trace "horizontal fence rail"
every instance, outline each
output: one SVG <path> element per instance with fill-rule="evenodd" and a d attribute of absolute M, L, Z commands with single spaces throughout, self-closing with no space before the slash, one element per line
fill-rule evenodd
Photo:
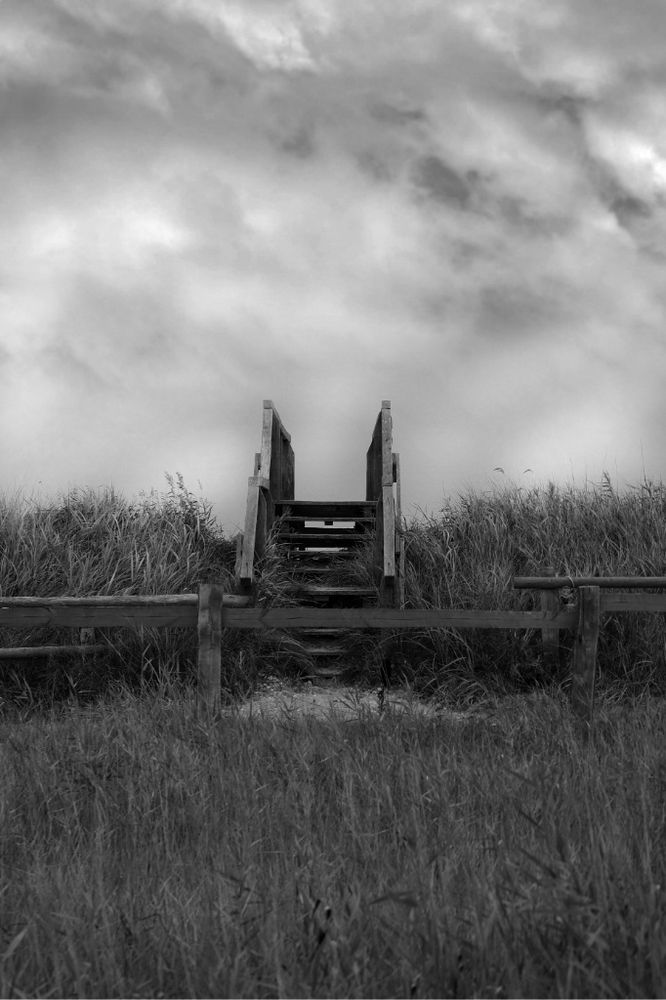
<path fill-rule="evenodd" d="M 517 576 L 513 578 L 513 589 L 535 589 L 542 590 L 576 588 L 584 586 L 597 586 L 603 588 L 635 588 L 639 589 L 660 588 L 666 588 L 666 577 L 662 576 L 646 577 L 628 576 L 606 577 L 584 576 Z"/>
<path fill-rule="evenodd" d="M 99 643 L 82 643 L 73 645 L 52 645 L 0 648 L 0 660 L 29 659 L 62 655 L 87 655 L 108 651 L 108 645 Z"/>
<path fill-rule="evenodd" d="M 85 597 L 60 597 L 50 598 L 26 597 L 0 598 L 0 626 L 17 627 L 27 626 L 88 627 L 130 627 L 134 626 L 155 627 L 197 627 L 199 595 L 195 593 L 177 595 L 132 595 Z M 238 595 L 224 595 L 224 605 L 231 607 L 245 607 L 251 602 L 249 597 Z"/>
<path fill-rule="evenodd" d="M 563 610 L 553 616 L 537 611 L 497 611 L 442 609 L 423 610 L 419 609 L 367 608 L 331 608 L 327 609 L 291 607 L 233 609 L 225 607 L 221 611 L 223 627 L 246 629 L 309 629 L 315 627 L 362 629 L 428 629 L 466 628 L 479 629 L 540 629 L 546 625 L 550 628 L 565 629 L 575 628 L 577 619 L 576 610 Z"/>

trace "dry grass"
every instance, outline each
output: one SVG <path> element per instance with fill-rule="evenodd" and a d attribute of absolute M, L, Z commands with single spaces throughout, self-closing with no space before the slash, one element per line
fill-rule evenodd
<path fill-rule="evenodd" d="M 493 997 L 662 996 L 666 990 L 665 723 L 663 704 L 649 699 L 626 707 L 603 699 L 594 744 L 580 744 L 565 701 L 556 695 L 489 699 L 465 720 L 363 710 L 353 719 L 301 716 L 196 718 L 191 700 L 124 695 L 95 707 L 62 709 L 0 728 L 4 784 L 0 810 L 0 866 L 4 896 L 0 921 L 1 996 Z"/>
<path fill-rule="evenodd" d="M 47 664 L 3 669 L 0 739 L 3 791 L 0 801 L 0 996 L 326 996 L 657 997 L 666 994 L 666 810 L 663 624 L 656 616 L 627 616 L 603 623 L 601 657 L 602 683 L 592 741 L 582 743 L 562 692 L 567 670 L 548 678 L 542 669 L 538 634 L 424 632 L 405 639 L 400 672 L 412 685 L 402 705 L 393 690 L 382 707 L 367 663 L 352 695 L 266 691 L 268 676 L 289 674 L 300 662 L 294 644 L 238 633 L 225 639 L 224 684 L 229 705 L 215 718 L 197 718 L 191 686 L 195 654 L 193 630 L 137 634 L 106 630 L 119 655 L 88 673 Z M 550 565 L 564 573 L 666 573 L 666 495 L 663 487 L 645 484 L 620 496 L 606 482 L 582 492 L 505 490 L 450 500 L 438 517 L 423 517 L 407 529 L 407 595 L 410 606 L 526 607 L 532 599 L 510 590 L 510 576 Z M 47 510 L 16 499 L 0 502 L 0 583 L 3 594 L 175 593 L 194 590 L 200 580 L 232 580 L 233 550 L 205 504 L 175 479 L 167 492 L 130 504 L 114 493 L 75 492 Z M 269 546 L 260 601 L 278 603 L 289 599 L 278 556 Z M 43 631 L 21 636 L 4 631 L 2 643 L 50 641 Z M 366 552 L 349 571 L 358 580 L 373 580 Z M 254 692 L 252 713 L 241 705 Z"/>

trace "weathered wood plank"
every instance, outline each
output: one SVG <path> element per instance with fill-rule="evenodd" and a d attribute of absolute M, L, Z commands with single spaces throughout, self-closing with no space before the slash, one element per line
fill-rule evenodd
<path fill-rule="evenodd" d="M 0 660 L 29 659 L 62 655 L 85 655 L 108 651 L 113 648 L 106 644 L 85 643 L 78 645 L 50 645 L 26 647 L 8 647 L 0 648 Z"/>
<path fill-rule="evenodd" d="M 395 501 L 396 572 L 398 585 L 396 595 L 396 603 L 399 608 L 404 607 L 405 599 L 405 550 L 403 530 L 401 494 L 400 455 L 394 452 L 393 458 L 394 480 L 396 488 Z"/>
<path fill-rule="evenodd" d="M 0 597 L 0 608 L 9 607 L 89 607 L 153 607 L 190 605 L 197 606 L 199 597 L 194 592 L 175 595 L 129 595 L 125 594 L 113 595 L 69 596 L 30 596 Z M 247 604 L 247 599 L 243 596 L 237 598 Z"/>
<path fill-rule="evenodd" d="M 541 629 L 546 621 L 549 627 L 571 629 L 576 627 L 578 616 L 575 609 L 560 611 L 555 618 L 546 618 L 541 612 L 440 609 L 352 608 L 255 608 L 242 609 L 223 608 L 223 627 L 246 629 L 323 627 L 361 629 L 442 628 L 464 629 L 469 628 L 528 629 Z"/>
<path fill-rule="evenodd" d="M 170 605 L 160 606 L 125 606 L 57 605 L 49 606 L 39 605 L 31 606 L 19 605 L 12 607 L 0 607 L 0 625 L 13 628 L 45 626 L 64 627 L 126 627 L 133 628 L 141 626 L 157 628 L 170 627 L 194 627 L 198 618 L 196 604 Z"/>
<path fill-rule="evenodd" d="M 395 513 L 392 484 L 382 488 L 382 495 L 383 517 L 382 521 L 383 539 L 383 577 L 391 579 L 395 577 L 396 570 L 395 563 L 395 534 L 396 530 Z"/>
<path fill-rule="evenodd" d="M 381 424 L 381 483 L 382 487 L 393 486 L 393 480 L 392 424 L 391 403 L 389 400 L 383 400 L 380 414 Z"/>
<path fill-rule="evenodd" d="M 365 518 L 373 519 L 376 512 L 376 501 L 359 500 L 353 501 L 318 501 L 294 500 L 289 502 L 277 501 L 277 513 L 281 514 L 287 509 L 296 517 L 308 520 L 353 520 Z"/>
<path fill-rule="evenodd" d="M 198 670 L 197 693 L 199 705 L 209 709 L 214 709 L 219 706 L 221 686 L 221 647 L 223 603 L 223 589 L 217 584 L 201 584 L 199 588 L 199 599 L 197 623 L 198 633 Z"/>
<path fill-rule="evenodd" d="M 130 595 L 54 596 L 37 597 L 33 596 L 0 597 L 0 608 L 25 607 L 70 607 L 133 608 L 173 607 L 180 610 L 181 606 L 198 606 L 198 595 L 193 592 L 173 595 Z M 223 600 L 226 607 L 248 607 L 252 599 L 245 595 L 224 594 Z"/>
<path fill-rule="evenodd" d="M 240 581 L 247 584 L 251 583 L 253 578 L 255 554 L 257 538 L 257 524 L 259 513 L 261 486 L 262 479 L 257 476 L 248 478 L 248 488 L 246 506 L 245 527 L 244 525 L 239 577 Z"/>
<path fill-rule="evenodd" d="M 555 577 L 541 576 L 536 577 L 514 576 L 512 585 L 516 589 L 556 589 L 587 586 L 597 586 L 603 588 L 666 588 L 666 576 L 647 577 L 643 576 L 627 576 L 605 577 L 583 576 L 559 576 Z"/>
<path fill-rule="evenodd" d="M 273 414 L 274 410 L 272 401 L 268 400 L 263 400 L 262 423 L 261 445 L 260 456 L 260 468 L 262 476 L 266 479 L 270 481 L 271 467 L 271 448 L 273 433 Z"/>
<path fill-rule="evenodd" d="M 116 595 L 89 597 L 57 597 L 53 598 L 23 597 L 0 598 L 0 625 L 13 628 L 28 626 L 44 626 L 90 628 L 97 627 L 194 627 L 197 623 L 198 594 L 184 594 L 180 595 Z M 247 596 L 225 594 L 223 599 L 226 606 L 238 608 L 250 606 L 251 598 Z"/>
<path fill-rule="evenodd" d="M 551 673 L 555 671 L 559 665 L 559 630 L 548 627 L 542 627 L 542 641 L 543 663 L 545 670 Z M 554 590 L 541 590 L 541 610 L 547 616 L 552 617 L 556 615 L 559 609 L 559 594 Z M 555 568 L 549 567 L 544 570 L 544 576 L 555 577 Z"/>
<path fill-rule="evenodd" d="M 666 612 L 666 593 L 617 593 L 605 592 L 600 595 L 601 612 L 613 613 L 632 612 Z"/>
<path fill-rule="evenodd" d="M 571 693 L 571 704 L 576 715 L 589 727 L 592 721 L 597 649 L 600 624 L 600 599 L 599 588 L 595 586 L 580 587 L 579 598 L 579 620 L 574 646 Z"/>

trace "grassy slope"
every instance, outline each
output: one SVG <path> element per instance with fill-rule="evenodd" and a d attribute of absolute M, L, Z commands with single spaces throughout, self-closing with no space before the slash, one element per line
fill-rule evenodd
<path fill-rule="evenodd" d="M 195 654 L 193 633 L 108 631 L 121 656 L 109 661 L 108 672 L 56 671 L 53 664 L 4 668 L 2 696 L 19 704 L 33 701 L 40 681 L 52 694 L 102 694 L 109 676 L 162 677 L 172 694 L 125 695 L 6 717 L 0 724 L 3 795 L 0 799 L 0 864 L 2 871 L 0 995 L 493 996 L 661 996 L 666 992 L 664 869 L 666 766 L 663 700 L 644 696 L 663 689 L 663 631 L 657 615 L 606 621 L 600 658 L 604 675 L 624 691 L 624 702 L 601 696 L 593 745 L 582 745 L 558 689 L 527 695 L 505 693 L 551 680 L 540 673 L 538 634 L 504 633 L 413 634 L 404 645 L 404 675 L 448 700 L 475 702 L 476 709 L 465 723 L 367 717 L 362 724 L 289 720 L 283 725 L 229 718 L 213 723 L 197 720 L 187 688 L 170 682 L 189 677 Z M 485 496 L 469 494 L 409 527 L 407 594 L 411 606 L 528 607 L 531 599 L 508 588 L 511 573 L 529 573 L 547 564 L 567 573 L 665 573 L 666 494 L 649 483 L 621 497 L 604 484 L 583 493 L 557 489 L 530 493 L 511 488 Z M 190 592 L 204 579 L 231 579 L 233 551 L 204 504 L 172 480 L 168 492 L 131 505 L 113 493 L 76 492 L 48 511 L 8 499 L 0 504 L 0 584 L 4 594 Z M 237 693 L 286 656 L 239 634 L 226 646 L 225 680 Z M 6 633 L 2 643 L 49 641 L 48 635 Z"/>
<path fill-rule="evenodd" d="M 566 574 L 666 574 L 666 487 L 648 482 L 619 495 L 607 480 L 582 491 L 568 487 L 524 490 L 511 485 L 482 495 L 470 492 L 446 503 L 438 516 L 422 517 L 406 528 L 406 600 L 410 607 L 532 608 L 535 596 L 511 589 L 512 575 L 539 572 L 545 565 Z M 216 580 L 233 590 L 234 546 L 214 520 L 209 504 L 189 492 L 179 477 L 169 480 L 169 491 L 129 503 L 113 491 L 75 491 L 47 509 L 0 497 L 0 593 L 7 595 L 138 593 L 176 593 L 194 591 L 201 581 Z M 401 674 L 423 690 L 436 689 L 445 677 L 449 692 L 455 679 L 460 697 L 478 696 L 492 683 L 512 687 L 563 681 L 569 669 L 566 654 L 556 677 L 547 676 L 542 665 L 539 633 L 496 631 L 439 632 L 405 634 Z M 192 677 L 196 660 L 196 637 L 193 630 L 149 631 L 137 635 L 118 629 L 106 632 L 117 654 L 91 673 L 71 668 L 68 675 L 50 665 L 24 663 L 12 674 L 5 671 L 4 689 L 12 698 L 29 696 L 20 678 L 27 678 L 32 691 L 40 678 L 57 696 L 74 688 L 80 694 L 98 694 L 106 677 L 121 675 L 129 681 L 155 674 Z M 624 615 L 604 620 L 598 656 L 603 678 L 642 691 L 648 686 L 663 692 L 666 675 L 662 621 L 658 615 Z M 225 638 L 225 678 L 231 693 L 253 684 L 262 671 L 298 666 L 298 652 L 289 642 L 239 634 Z M 279 563 L 269 551 L 261 599 L 283 603 L 284 590 Z M 34 644 L 63 641 L 63 637 L 43 628 L 19 634 L 0 629 L 1 644 Z M 361 560 L 352 570 L 361 582 L 373 581 L 372 569 Z M 366 679 L 374 681 L 371 654 Z M 373 634 L 367 650 L 372 654 L 377 640 Z"/>
<path fill-rule="evenodd" d="M 60 709 L 21 724 L 2 724 L 0 738 L 4 788 L 0 809 L 0 857 L 3 897 L 0 931 L 0 996 L 662 996 L 666 993 L 665 718 L 661 702 L 645 699 L 624 707 L 605 698 L 599 709 L 595 742 L 585 750 L 573 729 L 565 701 L 545 694 L 489 700 L 465 722 L 367 716 L 360 722 L 197 720 L 189 700 L 139 699 L 128 694 L 95 707 Z"/>

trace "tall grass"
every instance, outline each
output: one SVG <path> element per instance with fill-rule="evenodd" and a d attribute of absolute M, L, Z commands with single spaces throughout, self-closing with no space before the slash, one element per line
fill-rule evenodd
<path fill-rule="evenodd" d="M 532 608 L 536 595 L 511 589 L 512 575 L 538 573 L 547 565 L 566 575 L 666 575 L 666 486 L 648 481 L 619 493 L 606 476 L 599 485 L 523 489 L 510 484 L 486 493 L 470 491 L 445 501 L 440 513 L 421 516 L 406 526 L 406 607 Z M 181 477 L 167 477 L 168 490 L 128 502 L 115 491 L 74 491 L 47 507 L 13 498 L 0 498 L 0 595 L 178 593 L 195 591 L 200 582 L 216 580 L 233 592 L 234 541 L 225 536 L 208 503 L 188 490 Z M 472 701 L 494 685 L 500 689 L 566 682 L 571 638 L 563 632 L 561 666 L 553 676 L 542 661 L 540 632 L 523 630 L 461 631 L 440 630 L 396 636 L 402 652 L 395 671 L 422 690 L 455 689 L 457 700 Z M 52 695 L 97 693 L 109 676 L 143 681 L 156 673 L 186 679 L 193 677 L 196 654 L 195 630 L 145 630 L 134 635 L 126 630 L 107 630 L 105 634 L 114 653 L 91 670 L 68 664 L 67 672 L 37 661 L 4 671 L 4 690 L 10 678 L 11 696 L 27 699 L 40 679 Z M 605 617 L 598 651 L 602 680 L 637 690 L 666 690 L 666 667 L 662 616 L 642 614 Z M 225 636 L 225 682 L 230 693 L 253 686 L 262 672 L 297 673 L 306 663 L 295 636 L 236 634 Z M 293 603 L 288 587 L 294 582 L 283 567 L 275 540 L 270 538 L 257 595 L 260 604 Z M 370 541 L 337 582 L 377 584 Z M 357 677 L 375 680 L 376 633 L 357 643 Z M 62 641 L 50 629 L 36 629 L 23 632 L 0 631 L 1 644 L 38 644 Z M 563 602 L 574 596 L 564 591 Z"/>
<path fill-rule="evenodd" d="M 618 493 L 606 475 L 601 484 L 524 489 L 511 485 L 485 493 L 470 491 L 446 502 L 437 516 L 425 515 L 406 527 L 406 603 L 408 607 L 443 607 L 529 610 L 539 598 L 535 592 L 513 590 L 511 582 L 513 575 L 540 575 L 545 567 L 552 567 L 558 575 L 666 575 L 666 485 L 647 482 Z M 516 684 L 561 680 L 566 676 L 571 638 L 562 633 L 562 665 L 557 678 L 546 674 L 541 658 L 540 633 L 501 631 L 431 633 L 406 638 L 407 670 L 412 679 L 431 683 L 445 671 L 466 681 L 472 692 L 478 679 Z M 666 691 L 666 671 L 663 616 L 651 614 L 627 614 L 604 617 L 598 653 L 602 679 L 643 690 L 647 684 L 662 692 Z M 562 603 L 575 599 L 571 591 L 563 591 Z"/>
<path fill-rule="evenodd" d="M 235 547 L 216 522 L 210 504 L 187 489 L 181 476 L 167 476 L 167 491 L 154 491 L 130 502 L 113 489 L 75 490 L 46 505 L 20 496 L 0 497 L 0 596 L 82 596 L 115 594 L 176 594 L 196 591 L 199 582 L 221 581 L 232 590 Z M 69 693 L 92 697 L 105 688 L 110 680 L 144 680 L 160 673 L 175 677 L 191 674 L 196 662 L 196 634 L 192 629 L 156 630 L 105 629 L 101 631 L 109 646 L 109 656 L 102 654 L 95 665 L 63 662 L 26 661 L 3 667 L 2 687 L 4 696 L 28 702 L 38 689 L 58 698 Z M 23 629 L 0 629 L 0 645 L 42 645 L 78 640 L 78 630 Z"/>
<path fill-rule="evenodd" d="M 352 722 L 283 717 L 273 721 L 227 716 L 198 721 L 189 699 L 138 699 L 130 694 L 94 707 L 55 710 L 40 719 L 0 728 L 4 792 L 0 804 L 0 868 L 3 892 L 0 926 L 0 992 L 1 996 L 495 997 L 662 997 L 666 991 L 666 812 L 666 721 L 659 703 L 645 699 L 624 707 L 605 698 L 599 708 L 595 742 L 585 750 L 578 741 L 565 700 L 546 694 L 489 700 L 465 720 L 367 714 Z"/>
<path fill-rule="evenodd" d="M 366 713 L 352 722 L 284 716 L 276 720 L 246 719 L 232 709 L 206 720 L 197 716 L 190 686 L 196 652 L 194 630 L 102 630 L 116 654 L 90 668 L 71 663 L 2 664 L 0 695 L 20 708 L 0 715 L 0 996 L 323 996 L 658 997 L 666 994 L 666 809 L 666 719 L 663 703 L 663 622 L 654 614 L 605 620 L 599 662 L 609 683 L 597 702 L 593 738 L 582 744 L 562 690 L 567 665 L 551 678 L 541 664 L 539 635 L 522 631 L 426 632 L 403 638 L 402 676 L 441 699 L 475 706 L 462 717 Z M 407 604 L 413 607 L 530 607 L 533 597 L 511 590 L 511 575 L 538 572 L 545 564 L 567 574 L 666 574 L 666 492 L 649 483 L 620 495 L 606 481 L 597 487 L 465 494 L 407 526 Z M 76 491 L 47 508 L 15 499 L 0 501 L 0 595 L 190 592 L 206 579 L 232 587 L 234 550 L 207 506 L 176 477 L 165 492 L 129 502 L 112 491 Z M 239 631 L 225 638 L 224 681 L 229 699 L 243 693 L 268 672 L 299 664 L 297 649 Z M 257 599 L 264 604 L 290 601 L 279 553 L 270 542 Z M 47 630 L 1 631 L 1 643 L 55 641 Z M 356 582 L 375 581 L 368 548 L 348 571 Z"/>

